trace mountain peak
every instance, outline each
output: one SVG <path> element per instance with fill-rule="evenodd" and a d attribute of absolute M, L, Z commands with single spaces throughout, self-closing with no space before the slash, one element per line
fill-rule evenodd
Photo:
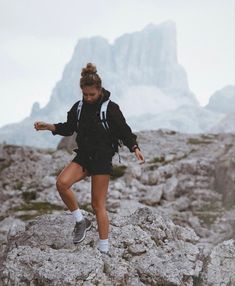
<path fill-rule="evenodd" d="M 225 86 L 219 90 L 218 90 L 210 97 L 209 102 L 206 106 L 206 108 L 211 110 L 215 112 L 225 113 L 229 113 L 234 112 L 235 100 L 235 86 L 233 85 L 229 85 Z"/>
<path fill-rule="evenodd" d="M 163 110 L 167 110 L 176 108 L 183 104 L 192 105 L 197 105 L 197 101 L 189 89 L 185 70 L 178 64 L 177 55 L 177 48 L 175 23 L 172 21 L 166 21 L 159 24 L 149 23 L 143 30 L 125 34 L 116 39 L 114 43 L 110 44 L 107 39 L 101 36 L 97 36 L 82 38 L 77 43 L 70 61 L 65 67 L 61 79 L 56 85 L 52 92 L 51 98 L 48 104 L 42 108 L 37 104 L 34 105 L 30 116 L 21 128 L 10 129 L 10 134 L 8 130 L 7 137 L 12 144 L 23 142 L 28 145 L 50 147 L 58 143 L 59 137 L 52 137 L 47 133 L 40 134 L 41 141 L 38 140 L 38 135 L 32 127 L 30 135 L 28 130 L 25 126 L 32 123 L 35 117 L 39 120 L 56 123 L 66 119 L 66 114 L 69 109 L 82 95 L 79 87 L 80 73 L 83 67 L 89 62 L 95 63 L 97 67 L 98 72 L 102 79 L 102 85 L 112 92 L 112 100 L 124 103 L 123 107 L 124 113 L 126 107 L 126 115 L 130 114 L 129 110 L 133 108 L 133 102 L 136 102 L 135 109 L 135 115 L 149 113 L 150 109 L 154 115 Z M 0 130 L 0 139 L 6 140 L 5 130 Z M 143 109 L 143 96 L 148 99 Z M 157 127 L 155 121 L 151 127 Z M 142 128 L 139 124 L 136 129 Z M 22 135 L 22 130 L 26 131 Z M 22 138 L 21 142 L 18 139 Z"/>
<path fill-rule="evenodd" d="M 143 28 L 143 31 L 151 31 L 157 29 L 176 29 L 176 25 L 174 21 L 170 20 L 166 20 L 168 21 L 165 21 L 157 25 L 152 22 L 147 25 Z"/>
<path fill-rule="evenodd" d="M 143 28 L 143 30 L 145 30 L 146 31 L 155 29 L 157 26 L 157 25 L 151 22 L 152 23 L 150 23 Z"/>

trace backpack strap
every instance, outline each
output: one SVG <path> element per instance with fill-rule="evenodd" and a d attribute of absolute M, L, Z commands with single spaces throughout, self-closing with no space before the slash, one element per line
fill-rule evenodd
<path fill-rule="evenodd" d="M 102 103 L 100 110 L 100 118 L 103 126 L 108 133 L 110 129 L 108 123 L 107 118 L 106 114 L 107 116 L 107 111 L 108 105 L 110 101 L 110 99 Z"/>
<path fill-rule="evenodd" d="M 100 118 L 103 126 L 107 133 L 110 135 L 111 131 L 110 133 L 110 129 L 107 119 L 107 111 L 108 105 L 110 101 L 110 99 L 108 99 L 108 100 L 102 103 L 100 110 Z M 119 155 L 119 150 L 117 150 L 119 158 L 119 162 L 121 163 L 120 154 Z M 115 149 L 114 143 L 112 143 L 113 148 Z"/>
<path fill-rule="evenodd" d="M 107 111 L 108 105 L 110 101 L 110 99 L 108 99 L 108 100 L 102 103 L 100 110 L 100 119 L 103 126 L 107 133 L 110 135 L 110 128 L 107 119 Z M 77 127 L 79 127 L 79 122 L 81 114 L 83 102 L 82 100 L 79 100 L 77 110 Z M 119 151 L 117 151 L 118 153 L 119 159 L 119 163 L 121 163 L 121 161 Z M 113 148 L 115 148 L 114 145 L 114 143 L 112 143 Z M 119 141 L 119 145 L 120 147 L 120 143 Z"/>
<path fill-rule="evenodd" d="M 82 100 L 79 100 L 77 110 L 77 128 L 79 126 L 79 122 L 81 114 L 81 113 L 83 102 Z"/>

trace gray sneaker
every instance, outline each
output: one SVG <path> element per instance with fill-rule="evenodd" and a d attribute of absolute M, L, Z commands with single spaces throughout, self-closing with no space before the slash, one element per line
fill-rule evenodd
<path fill-rule="evenodd" d="M 91 223 L 87 218 L 84 218 L 82 221 L 78 222 L 76 222 L 73 232 L 73 240 L 74 244 L 76 244 L 84 240 L 84 239 L 86 235 L 86 231 L 88 231 L 91 227 L 92 224 Z"/>

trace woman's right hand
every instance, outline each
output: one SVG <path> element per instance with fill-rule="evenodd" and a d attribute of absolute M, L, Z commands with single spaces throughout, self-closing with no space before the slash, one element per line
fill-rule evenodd
<path fill-rule="evenodd" d="M 45 122 L 40 121 L 36 121 L 34 124 L 34 128 L 38 131 L 39 130 L 50 130 L 50 125 L 52 125 Z"/>

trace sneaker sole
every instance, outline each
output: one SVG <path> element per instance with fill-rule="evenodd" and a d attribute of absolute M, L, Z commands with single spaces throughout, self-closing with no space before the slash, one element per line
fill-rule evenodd
<path fill-rule="evenodd" d="M 75 245 L 76 244 L 77 244 L 81 242 L 85 239 L 86 235 L 86 232 L 91 229 L 92 224 L 91 223 L 89 227 L 85 229 L 83 237 L 78 241 L 73 241 Z"/>

